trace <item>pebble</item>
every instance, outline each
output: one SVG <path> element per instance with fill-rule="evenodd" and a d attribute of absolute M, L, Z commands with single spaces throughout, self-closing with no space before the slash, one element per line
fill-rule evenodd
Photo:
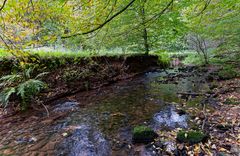
<path fill-rule="evenodd" d="M 216 149 L 217 148 L 215 144 L 213 144 L 212 147 L 212 149 Z"/>
<path fill-rule="evenodd" d="M 179 150 L 183 150 L 184 146 L 183 144 L 180 144 L 178 147 Z"/>

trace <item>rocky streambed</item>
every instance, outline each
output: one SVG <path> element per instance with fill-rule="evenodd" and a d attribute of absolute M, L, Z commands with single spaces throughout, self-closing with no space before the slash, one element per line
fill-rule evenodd
<path fill-rule="evenodd" d="M 184 155 L 183 147 L 177 150 L 176 143 L 172 140 L 164 139 L 161 134 L 182 129 L 196 128 L 195 122 L 189 119 L 193 117 L 185 111 L 183 105 L 201 107 L 201 103 L 206 102 L 206 94 L 209 90 L 209 86 L 206 80 L 207 73 L 201 73 L 193 67 L 189 67 L 184 69 L 179 68 L 168 70 L 158 70 L 144 74 L 131 80 L 124 81 L 96 90 L 80 93 L 55 101 L 49 109 L 49 118 L 46 112 L 33 112 L 31 116 L 25 114 L 17 115 L 7 118 L 2 119 L 0 131 L 0 155 L 54 155 L 85 156 L 103 156 L 114 155 L 118 156 L 129 155 L 160 155 L 178 153 L 182 150 Z M 160 136 L 154 140 L 146 144 L 133 144 L 133 128 L 139 125 L 149 127 Z"/>

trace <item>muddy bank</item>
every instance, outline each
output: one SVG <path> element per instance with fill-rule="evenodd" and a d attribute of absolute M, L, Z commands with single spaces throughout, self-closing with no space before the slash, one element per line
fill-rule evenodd
<path fill-rule="evenodd" d="M 47 76 L 45 80 L 49 85 L 48 93 L 46 102 L 50 102 L 60 98 L 74 94 L 81 91 L 86 91 L 99 88 L 103 86 L 111 84 L 115 82 L 133 77 L 138 74 L 142 73 L 153 68 L 162 65 L 158 61 L 158 57 L 154 56 L 146 56 L 142 55 L 140 56 L 116 57 L 94 57 L 89 60 L 84 60 L 78 64 L 72 64 L 66 65 L 50 73 L 48 77 Z M 46 96 L 43 95 L 45 100 Z"/>
<path fill-rule="evenodd" d="M 82 91 L 86 91 L 99 88 L 103 86 L 111 84 L 115 82 L 133 77 L 138 74 L 142 73 L 155 67 L 163 67 L 157 56 L 137 55 L 132 56 L 104 56 L 84 58 L 80 57 L 79 58 L 63 57 L 60 58 L 56 57 L 43 58 L 38 56 L 30 56 L 25 60 L 27 66 L 34 65 L 35 73 L 48 72 L 48 74 L 42 79 L 48 84 L 48 88 L 43 91 L 37 98 L 37 100 L 42 101 L 45 105 L 57 99 L 71 95 Z M 21 71 L 20 62 L 12 58 L 13 59 L 4 59 L 0 60 L 0 67 L 1 75 L 8 74 L 12 71 Z M 17 99 L 13 99 L 12 105 L 18 103 Z M 37 110 L 36 99 L 31 102 L 34 104 Z"/>

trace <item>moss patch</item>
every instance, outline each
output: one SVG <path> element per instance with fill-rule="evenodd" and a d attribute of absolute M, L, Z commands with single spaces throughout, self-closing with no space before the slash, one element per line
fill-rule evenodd
<path fill-rule="evenodd" d="M 133 130 L 133 143 L 144 143 L 146 144 L 150 142 L 154 141 L 155 138 L 158 137 L 157 133 L 156 133 L 150 128 L 146 126 L 136 126 Z"/>
<path fill-rule="evenodd" d="M 205 142 L 207 139 L 208 137 L 209 136 L 200 131 L 180 131 L 179 133 L 178 131 L 177 137 L 177 141 L 179 141 L 181 143 L 196 144 L 201 142 Z"/>

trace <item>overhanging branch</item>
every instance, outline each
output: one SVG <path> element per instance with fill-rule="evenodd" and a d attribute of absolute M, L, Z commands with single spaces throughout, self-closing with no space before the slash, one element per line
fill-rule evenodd
<path fill-rule="evenodd" d="M 91 30 L 84 32 L 74 34 L 66 36 L 65 36 L 60 37 L 63 39 L 77 36 L 82 35 L 90 34 L 91 33 L 97 30 L 102 28 L 103 27 L 108 23 L 114 19 L 116 17 L 122 13 L 130 7 L 135 1 L 136 0 L 131 0 L 129 4 L 128 2 L 128 5 L 127 5 L 122 9 L 118 12 L 116 13 L 104 22 L 97 27 Z"/>
<path fill-rule="evenodd" d="M 4 1 L 1 7 L 0 6 L 0 11 L 2 11 L 2 10 L 6 4 L 7 0 L 4 0 Z"/>

